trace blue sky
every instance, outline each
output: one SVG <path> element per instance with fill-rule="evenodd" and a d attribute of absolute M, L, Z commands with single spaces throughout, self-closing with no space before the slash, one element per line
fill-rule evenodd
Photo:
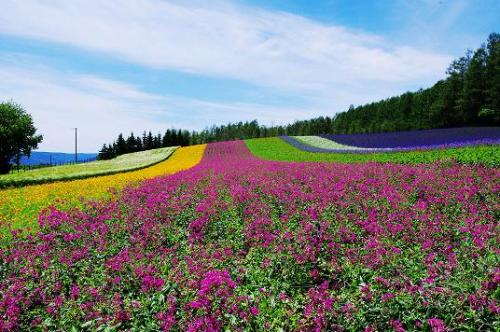
<path fill-rule="evenodd" d="M 23 105 L 31 113 L 44 138 L 40 151 L 72 151 L 71 128 L 79 127 L 80 151 L 93 152 L 121 132 L 163 131 L 171 127 L 200 129 L 213 124 L 256 119 L 265 124 L 276 124 L 323 115 L 331 116 L 353 104 L 361 104 L 430 85 L 442 78 L 450 61 L 464 54 L 466 48 L 477 48 L 498 26 L 500 19 L 500 2 L 492 0 L 405 0 L 387 1 L 295 0 L 173 1 L 151 0 L 88 1 L 81 0 L 69 1 L 5 0 L 0 15 L 0 100 L 13 100 Z"/>

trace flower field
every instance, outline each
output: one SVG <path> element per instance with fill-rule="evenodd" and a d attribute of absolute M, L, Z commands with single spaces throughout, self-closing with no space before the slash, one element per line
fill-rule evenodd
<path fill-rule="evenodd" d="M 323 137 L 317 136 L 292 136 L 288 138 L 282 137 L 288 142 L 294 140 L 302 144 L 299 146 L 306 151 L 317 152 L 330 152 L 334 151 L 343 152 L 348 152 L 352 151 L 354 152 L 367 151 L 371 151 L 376 149 L 364 148 L 341 144 L 329 139 Z M 307 149 L 311 147 L 313 149 Z"/>
<path fill-rule="evenodd" d="M 245 141 L 247 145 L 254 155 L 267 160 L 306 162 L 336 162 L 345 163 L 376 162 L 391 163 L 389 162 L 408 164 L 431 163 L 437 162 L 444 163 L 479 164 L 494 167 L 500 167 L 500 145 L 469 146 L 456 148 L 405 151 L 362 153 L 353 153 L 325 152 L 320 149 L 303 144 L 292 138 L 287 136 L 282 137 L 251 139 Z"/>
<path fill-rule="evenodd" d="M 6 187 L 23 186 L 29 184 L 37 184 L 62 180 L 81 179 L 101 175 L 108 175 L 128 171 L 136 170 L 151 166 L 168 158 L 178 147 L 163 148 L 125 154 L 109 160 L 102 160 L 85 163 L 81 163 L 35 169 L 16 172 L 4 175 L 0 175 L 0 187 Z"/>
<path fill-rule="evenodd" d="M 466 128 L 459 128 L 437 129 L 413 131 L 405 131 L 369 134 L 337 134 L 321 135 L 340 144 L 351 146 L 369 148 L 418 148 L 448 146 L 461 146 L 469 144 L 477 145 L 479 143 L 494 143 L 498 144 L 500 141 L 500 127 L 468 127 Z"/>
<path fill-rule="evenodd" d="M 483 128 L 462 128 L 440 129 L 391 133 L 361 134 L 342 135 L 302 136 L 281 136 L 282 140 L 301 150 L 309 152 L 334 153 L 367 153 L 400 152 L 422 150 L 460 148 L 466 147 L 500 145 L 500 128 L 494 127 L 485 127 Z M 372 159 L 378 160 L 378 157 Z"/>
<path fill-rule="evenodd" d="M 153 166 L 139 170 L 117 174 L 65 182 L 58 182 L 8 189 L 0 190 L 0 243 L 4 241 L 5 236 L 9 235 L 8 229 L 38 229 L 37 219 L 38 215 L 43 208 L 52 205 L 62 209 L 68 209 L 73 207 L 82 206 L 83 202 L 87 200 L 106 199 L 112 197 L 115 192 L 120 190 L 126 186 L 142 180 L 166 174 L 170 174 L 193 166 L 201 160 L 206 145 L 199 145 L 191 147 L 180 148 L 168 159 Z"/>
<path fill-rule="evenodd" d="M 384 153 L 421 151 L 452 149 L 461 149 L 465 147 L 488 146 L 500 145 L 500 139 L 486 139 L 470 141 L 466 141 L 459 143 L 440 144 L 420 146 L 383 148 L 373 148 L 359 147 L 341 144 L 326 138 L 318 136 L 280 136 L 281 139 L 291 145 L 299 149 L 307 152 L 324 153 L 339 153 L 344 154 L 348 153 L 363 154 Z M 443 157 L 442 153 L 437 155 L 439 160 Z M 381 158 L 379 157 L 372 158 L 370 159 L 378 160 Z M 470 151 L 476 151 L 475 149 Z"/>
<path fill-rule="evenodd" d="M 266 143 L 270 150 L 266 156 L 284 160 L 290 145 L 277 138 L 209 144 L 199 165 L 184 171 L 147 180 L 136 186 L 127 186 L 115 200 L 95 201 L 83 209 L 61 210 L 52 207 L 41 214 L 39 233 L 14 239 L 0 251 L 0 330 L 31 330 L 244 331 L 407 331 L 498 330 L 500 309 L 499 213 L 500 169 L 491 167 L 450 163 L 411 164 L 435 158 L 414 153 L 388 154 L 395 158 L 407 158 L 408 165 L 392 163 L 308 163 L 267 161 L 255 157 L 251 152 L 263 157 Z M 185 151 L 185 158 L 194 155 L 181 148 L 172 158 Z M 307 159 L 303 151 L 294 158 Z"/>

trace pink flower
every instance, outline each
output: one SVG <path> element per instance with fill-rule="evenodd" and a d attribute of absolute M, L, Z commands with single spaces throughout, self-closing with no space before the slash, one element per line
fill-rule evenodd
<path fill-rule="evenodd" d="M 212 270 L 206 274 L 205 278 L 202 280 L 200 289 L 199 294 L 203 295 L 209 292 L 212 288 L 216 288 L 220 287 L 224 285 L 231 289 L 235 288 L 236 284 L 231 278 L 227 270 L 221 270 L 223 271 L 216 270 Z"/>
<path fill-rule="evenodd" d="M 431 328 L 432 332 L 442 332 L 446 331 L 445 325 L 443 321 L 441 319 L 435 318 L 430 318 L 432 319 L 428 319 L 427 322 Z"/>
<path fill-rule="evenodd" d="M 396 296 L 392 293 L 385 293 L 387 294 L 383 294 L 381 298 L 381 302 L 386 302 L 394 298 Z"/>
<path fill-rule="evenodd" d="M 204 304 L 200 301 L 198 300 L 197 300 L 190 302 L 190 304 L 191 308 L 198 309 L 200 309 L 204 307 Z"/>
<path fill-rule="evenodd" d="M 397 332 L 404 332 L 407 330 L 405 330 L 401 321 L 397 320 L 392 320 L 391 323 L 392 326 L 394 331 Z"/>
<path fill-rule="evenodd" d="M 142 277 L 142 283 L 142 287 L 141 285 L 142 290 L 146 292 L 157 291 L 161 290 L 164 284 L 165 283 L 163 279 L 158 277 L 147 275 Z"/>
<path fill-rule="evenodd" d="M 253 316 L 257 316 L 259 313 L 260 312 L 258 308 L 254 307 L 252 307 L 250 308 L 250 312 Z"/>
<path fill-rule="evenodd" d="M 72 300 L 76 300 L 78 298 L 79 294 L 79 289 L 77 285 L 76 284 L 72 286 L 71 292 L 71 296 Z"/>

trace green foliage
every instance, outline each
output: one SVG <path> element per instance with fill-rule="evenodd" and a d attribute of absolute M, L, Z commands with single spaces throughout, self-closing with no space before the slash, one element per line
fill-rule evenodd
<path fill-rule="evenodd" d="M 487 46 L 483 45 L 474 52 L 468 50 L 466 55 L 452 62 L 447 71 L 448 77 L 444 80 L 437 82 L 433 87 L 415 92 L 409 92 L 377 102 L 351 108 L 347 111 L 339 114 L 331 120 L 332 124 L 329 132 L 340 133 L 364 133 L 438 128 L 462 126 L 491 125 L 500 125 L 500 119 L 496 117 L 480 117 L 479 113 L 484 108 L 500 111 L 500 34 L 492 33 L 488 39 Z M 306 135 L 317 134 L 322 132 L 306 132 L 299 135 Z"/>
<path fill-rule="evenodd" d="M 486 108 L 495 110 L 500 113 L 500 34 L 494 33 L 489 36 L 486 48 L 487 49 L 488 57 L 486 64 L 486 73 L 485 77 L 486 93 L 485 99 L 486 103 Z M 500 122 L 500 119 L 495 120 Z"/>
<path fill-rule="evenodd" d="M 99 160 L 105 160 L 114 158 L 123 154 L 157 149 L 164 147 L 181 146 L 185 146 L 190 145 L 190 135 L 189 131 L 183 130 L 168 129 L 163 136 L 159 133 L 155 136 L 153 136 L 152 132 L 147 133 L 144 131 L 142 138 L 138 136 L 136 138 L 133 132 L 130 135 L 126 140 L 121 133 L 120 133 L 116 141 L 108 145 L 104 144 L 99 152 L 98 157 Z"/>
<path fill-rule="evenodd" d="M 482 119 L 485 119 L 485 121 L 500 122 L 500 108 L 499 110 L 495 110 L 486 108 L 484 108 L 479 112 L 478 117 Z"/>
<path fill-rule="evenodd" d="M 8 173 L 11 167 L 11 161 L 14 157 L 17 165 L 22 155 L 30 156 L 32 149 L 36 149 L 38 145 L 42 140 L 43 136 L 35 134 L 36 132 L 31 115 L 26 112 L 23 107 L 12 102 L 0 103 L 0 174 L 4 173 Z"/>
<path fill-rule="evenodd" d="M 308 162 L 331 162 L 352 163 L 367 162 L 371 161 L 378 162 L 390 162 L 408 164 L 429 163 L 438 161 L 445 162 L 456 162 L 464 164 L 478 164 L 493 167 L 500 167 L 500 146 L 482 146 L 427 150 L 423 150 L 403 152 L 367 153 L 366 154 L 350 153 L 327 153 L 309 152 L 298 149 L 278 138 L 246 139 L 247 146 L 255 156 L 268 160 Z"/>

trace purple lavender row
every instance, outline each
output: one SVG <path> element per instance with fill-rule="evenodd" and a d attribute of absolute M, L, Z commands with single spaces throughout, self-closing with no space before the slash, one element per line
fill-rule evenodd
<path fill-rule="evenodd" d="M 326 153 L 364 153 L 397 152 L 420 150 L 442 149 L 449 148 L 457 148 L 470 146 L 489 145 L 500 145 L 500 138 L 496 139 L 481 139 L 456 143 L 438 144 L 423 146 L 405 147 L 383 148 L 357 149 L 358 150 L 346 149 L 328 149 L 311 146 L 300 142 L 289 136 L 280 136 L 281 139 L 295 147 L 301 150 L 309 152 Z"/>
<path fill-rule="evenodd" d="M 341 144 L 357 147 L 368 148 L 406 148 L 419 149 L 423 147 L 447 147 L 450 143 L 452 148 L 458 144 L 463 147 L 466 142 L 496 141 L 500 140 L 500 127 L 468 127 L 466 128 L 459 128 L 437 129 L 413 131 L 392 132 L 388 133 L 356 134 L 336 134 L 320 135 L 321 137 L 329 139 Z"/>

